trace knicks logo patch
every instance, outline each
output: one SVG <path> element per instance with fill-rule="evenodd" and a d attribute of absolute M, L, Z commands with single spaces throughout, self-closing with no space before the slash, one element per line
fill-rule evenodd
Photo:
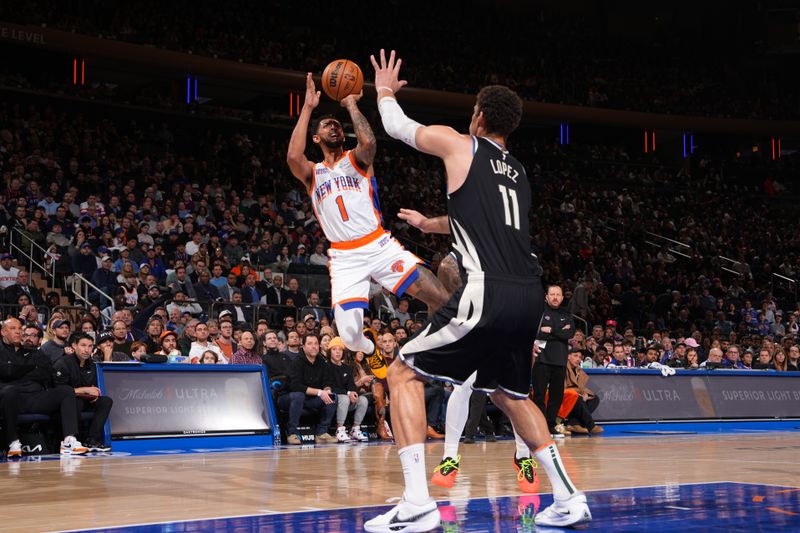
<path fill-rule="evenodd" d="M 402 273 L 404 270 L 404 265 L 403 260 L 399 260 L 394 263 L 393 263 L 391 267 L 391 271 L 397 273 Z"/>

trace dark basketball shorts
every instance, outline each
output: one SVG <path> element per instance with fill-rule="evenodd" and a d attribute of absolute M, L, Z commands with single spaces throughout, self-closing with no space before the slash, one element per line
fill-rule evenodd
<path fill-rule="evenodd" d="M 531 373 L 533 344 L 539 328 L 544 306 L 544 294 L 540 278 L 502 278 L 479 274 L 470 274 L 466 284 L 455 292 L 449 301 L 431 316 L 428 323 L 405 344 L 399 354 L 400 358 L 419 375 L 427 378 L 461 384 L 474 372 L 478 373 L 472 389 L 490 393 L 499 389 L 514 397 L 526 398 L 531 390 Z"/>

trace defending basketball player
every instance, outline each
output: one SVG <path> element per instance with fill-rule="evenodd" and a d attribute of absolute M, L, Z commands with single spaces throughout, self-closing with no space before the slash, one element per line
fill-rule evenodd
<path fill-rule="evenodd" d="M 376 140 L 370 124 L 356 106 L 362 94 L 351 94 L 339 102 L 349 113 L 358 143 L 353 150 L 344 150 L 345 137 L 341 123 L 333 116 L 319 118 L 311 139 L 322 151 L 322 162 L 312 163 L 305 157 L 306 141 L 312 112 L 319 104 L 320 97 L 310 72 L 306 79 L 305 101 L 289 143 L 287 161 L 292 174 L 303 183 L 310 196 L 317 219 L 331 245 L 328 253 L 334 314 L 339 334 L 348 349 L 355 352 L 362 351 L 370 358 L 381 358 L 373 335 L 369 339 L 362 333 L 364 309 L 368 308 L 370 276 L 399 297 L 406 293 L 421 300 L 432 308 L 437 308 L 449 298 L 441 284 L 430 271 L 420 266 L 421 260 L 406 250 L 383 228 L 373 167 L 376 150 Z"/>
<path fill-rule="evenodd" d="M 379 109 L 386 133 L 418 150 L 443 159 L 447 176 L 449 224 L 460 269 L 466 276 L 466 283 L 430 319 L 429 324 L 412 337 L 399 353 L 400 364 L 392 364 L 387 375 L 392 393 L 393 425 L 406 485 L 402 500 L 394 509 L 367 522 L 364 527 L 370 532 L 425 532 L 440 524 L 439 510 L 428 492 L 424 455 L 425 423 L 422 378 L 436 378 L 462 384 L 473 372 L 477 372 L 472 388 L 489 393 L 494 404 L 504 411 L 549 477 L 555 502 L 535 518 L 536 525 L 564 527 L 592 520 L 585 496 L 570 481 L 541 413 L 530 400 L 531 352 L 544 304 L 540 265 L 531 254 L 529 219 L 531 191 L 523 166 L 506 150 L 506 139 L 521 121 L 522 103 L 517 95 L 507 87 L 493 86 L 482 89 L 474 106 L 468 135 L 462 135 L 447 126 L 423 126 L 407 117 L 395 98 L 406 82 L 399 80 L 400 61 L 392 50 L 388 62 L 382 49 L 379 63 L 372 56 Z"/>
<path fill-rule="evenodd" d="M 461 467 L 460 463 L 461 457 L 458 453 L 459 444 L 469 413 L 469 403 L 477 373 L 472 373 L 463 384 L 454 384 L 453 391 L 448 399 L 446 411 L 446 426 L 444 448 L 441 462 L 434 470 L 431 482 L 443 488 L 452 488 Z M 516 471 L 518 484 L 521 491 L 530 494 L 537 493 L 539 489 L 539 480 L 536 474 L 536 463 L 531 456 L 530 450 L 518 433 L 514 430 L 516 448 L 513 464 Z M 424 233 L 450 234 L 450 230 L 447 216 L 427 217 L 415 210 L 401 208 L 398 217 Z M 451 296 L 462 284 L 455 253 L 451 252 L 442 259 L 436 275 Z M 538 347 L 534 344 L 534 352 L 538 351 Z"/>

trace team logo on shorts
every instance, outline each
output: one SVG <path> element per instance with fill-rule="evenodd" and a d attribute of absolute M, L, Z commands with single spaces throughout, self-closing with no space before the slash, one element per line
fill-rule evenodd
<path fill-rule="evenodd" d="M 397 273 L 402 273 L 404 270 L 404 265 L 403 260 L 399 260 L 394 263 L 393 263 L 391 267 L 391 271 Z"/>

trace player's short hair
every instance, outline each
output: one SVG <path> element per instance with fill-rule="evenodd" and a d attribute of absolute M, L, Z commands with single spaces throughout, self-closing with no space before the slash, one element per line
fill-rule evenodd
<path fill-rule="evenodd" d="M 316 135 L 322 123 L 327 120 L 332 119 L 341 125 L 341 121 L 333 114 L 327 114 L 319 117 L 314 124 L 312 132 Z"/>
<path fill-rule="evenodd" d="M 521 98 L 510 88 L 500 85 L 490 85 L 481 89 L 477 97 L 477 103 L 478 111 L 483 113 L 487 133 L 507 137 L 519 126 L 521 120 L 523 104 Z"/>

